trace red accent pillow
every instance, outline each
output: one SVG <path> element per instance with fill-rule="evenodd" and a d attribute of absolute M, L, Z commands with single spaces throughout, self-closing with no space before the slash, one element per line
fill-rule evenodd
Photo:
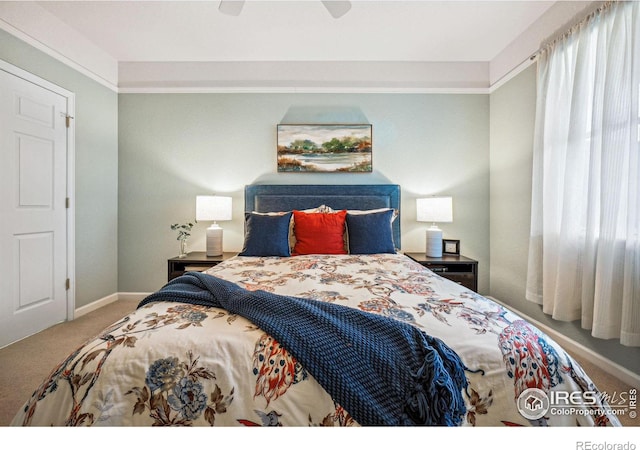
<path fill-rule="evenodd" d="M 344 210 L 333 213 L 307 213 L 294 210 L 294 233 L 296 241 L 292 254 L 296 255 L 313 254 L 347 254 L 345 247 L 344 239 L 345 223 L 347 211 Z"/>

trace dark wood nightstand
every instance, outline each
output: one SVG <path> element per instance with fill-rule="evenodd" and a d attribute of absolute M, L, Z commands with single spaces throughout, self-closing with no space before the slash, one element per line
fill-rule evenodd
<path fill-rule="evenodd" d="M 407 256 L 431 270 L 439 275 L 456 282 L 476 292 L 478 288 L 478 261 L 466 257 L 461 255 L 449 255 L 445 254 L 439 258 L 426 256 L 426 253 L 420 253 L 404 252 Z"/>
<path fill-rule="evenodd" d="M 181 275 L 188 271 L 204 271 L 216 265 L 225 260 L 237 255 L 237 252 L 224 252 L 223 255 L 217 256 L 206 256 L 206 252 L 190 252 L 186 257 L 182 258 L 176 257 L 168 259 L 168 281 Z"/>

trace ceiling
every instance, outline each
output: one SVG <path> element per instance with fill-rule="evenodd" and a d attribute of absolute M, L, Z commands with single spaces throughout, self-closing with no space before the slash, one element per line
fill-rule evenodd
<path fill-rule="evenodd" d="M 352 0 L 350 10 L 340 18 L 333 18 L 319 0 L 287 1 L 247 0 L 239 16 L 226 15 L 218 11 L 220 0 L 203 1 L 80 1 L 0 2 L 0 26 L 9 31 L 69 60 L 117 89 L 167 88 L 242 87 L 324 86 L 343 87 L 408 86 L 489 87 L 492 83 L 491 64 L 502 64 L 510 70 L 540 44 L 540 40 L 591 3 L 511 0 L 493 1 L 380 1 Z M 518 45 L 529 31 L 526 53 L 515 55 Z M 502 63 L 507 52 L 515 53 Z"/>
<path fill-rule="evenodd" d="M 40 2 L 42 6 L 119 61 L 490 61 L 546 11 L 554 3 L 542 1 L 489 2 L 477 1 L 353 1 L 351 10 L 341 18 L 334 19 L 319 0 L 301 1 L 247 1 L 239 17 L 229 16 L 218 12 L 219 1 L 190 1 Z"/>

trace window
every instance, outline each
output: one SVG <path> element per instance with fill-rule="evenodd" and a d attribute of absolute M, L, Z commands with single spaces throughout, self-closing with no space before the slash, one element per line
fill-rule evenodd
<path fill-rule="evenodd" d="M 610 2 L 540 52 L 538 64 L 537 106 L 534 145 L 530 248 L 527 281 L 527 299 L 542 304 L 544 312 L 559 320 L 581 320 L 583 328 L 592 330 L 593 336 L 606 339 L 619 338 L 622 344 L 640 346 L 640 184 L 640 58 L 635 50 L 640 44 L 640 5 L 636 2 Z"/>

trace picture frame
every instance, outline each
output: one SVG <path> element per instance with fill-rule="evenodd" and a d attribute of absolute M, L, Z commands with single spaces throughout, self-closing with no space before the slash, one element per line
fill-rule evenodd
<path fill-rule="evenodd" d="M 308 172 L 343 173 L 372 172 L 372 124 L 277 124 L 277 172 Z"/>
<path fill-rule="evenodd" d="M 450 239 L 443 239 L 443 254 L 454 255 L 460 255 L 460 240 Z"/>

